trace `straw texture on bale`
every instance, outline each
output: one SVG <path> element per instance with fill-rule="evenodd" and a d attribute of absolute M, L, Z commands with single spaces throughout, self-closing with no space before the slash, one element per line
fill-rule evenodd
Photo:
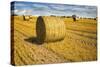
<path fill-rule="evenodd" d="M 63 40 L 65 37 L 65 31 L 66 33 L 65 29 L 65 25 L 63 21 L 63 20 L 58 17 L 42 16 L 39 16 L 37 19 L 36 26 L 36 30 L 37 40 L 41 42 L 41 43 L 44 42 L 49 42 Z"/>

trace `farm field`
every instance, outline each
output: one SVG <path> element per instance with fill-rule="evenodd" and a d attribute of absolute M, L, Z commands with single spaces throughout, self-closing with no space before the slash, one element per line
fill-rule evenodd
<path fill-rule="evenodd" d="M 66 28 L 66 36 L 63 40 L 55 42 L 45 42 L 42 44 L 38 44 L 36 41 L 36 25 L 37 17 L 33 16 L 28 21 L 24 21 L 22 16 L 12 16 L 11 23 L 11 27 L 12 39 L 14 39 L 10 42 L 12 42 L 11 48 L 12 56 L 11 54 L 12 64 L 16 65 L 39 64 L 44 64 L 59 63 L 72 62 L 89 61 L 93 61 L 97 60 L 97 21 L 92 19 L 77 19 L 76 23 L 75 21 L 74 23 L 72 18 L 60 18 L 64 21 Z"/>

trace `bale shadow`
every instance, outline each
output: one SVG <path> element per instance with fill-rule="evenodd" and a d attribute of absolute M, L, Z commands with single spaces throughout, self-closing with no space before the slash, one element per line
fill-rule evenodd
<path fill-rule="evenodd" d="M 39 45 L 43 44 L 37 40 L 39 39 L 36 37 L 30 37 L 26 39 L 24 39 L 24 40 L 33 44 L 33 43 Z"/>
<path fill-rule="evenodd" d="M 42 16 L 40 16 L 37 18 L 36 25 L 36 37 L 30 37 L 26 39 L 23 39 L 26 41 L 37 44 L 43 44 L 46 37 L 46 30 L 44 21 Z"/>

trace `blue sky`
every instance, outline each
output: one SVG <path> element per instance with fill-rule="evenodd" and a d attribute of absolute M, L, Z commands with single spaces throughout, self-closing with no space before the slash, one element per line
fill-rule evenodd
<path fill-rule="evenodd" d="M 65 16 L 73 16 L 71 15 L 76 14 L 78 16 L 83 17 L 87 17 L 92 18 L 97 17 L 97 7 L 96 6 L 92 6 L 80 5 L 76 5 L 62 4 L 47 3 L 30 2 L 26 2 L 18 1 L 14 1 L 16 2 L 12 2 L 11 5 L 11 10 L 12 14 L 15 13 L 13 14 L 22 15 L 39 15 L 46 16 L 50 15 Z"/>

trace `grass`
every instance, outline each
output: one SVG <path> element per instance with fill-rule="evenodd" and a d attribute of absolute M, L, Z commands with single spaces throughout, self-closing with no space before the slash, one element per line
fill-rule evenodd
<path fill-rule="evenodd" d="M 14 28 L 15 29 L 10 32 L 14 33 L 14 41 L 12 45 L 14 49 L 14 53 L 12 52 L 14 54 L 12 59 L 13 61 L 12 63 L 15 65 L 19 65 L 36 64 L 43 64 L 56 63 L 69 62 L 88 61 L 92 61 L 97 59 L 97 25 L 96 20 L 88 19 L 79 19 L 75 22 L 73 22 L 72 18 L 61 18 L 64 20 L 66 27 L 66 36 L 64 40 L 55 42 L 44 42 L 44 43 L 40 45 L 41 44 L 36 43 L 34 38 L 36 37 L 36 29 L 35 24 L 36 26 L 36 19 L 38 18 L 33 16 L 29 21 L 24 21 L 22 17 L 23 16 L 13 16 L 14 20 L 12 20 L 12 30 L 14 24 Z M 31 41 L 30 39 L 31 37 Z"/>

